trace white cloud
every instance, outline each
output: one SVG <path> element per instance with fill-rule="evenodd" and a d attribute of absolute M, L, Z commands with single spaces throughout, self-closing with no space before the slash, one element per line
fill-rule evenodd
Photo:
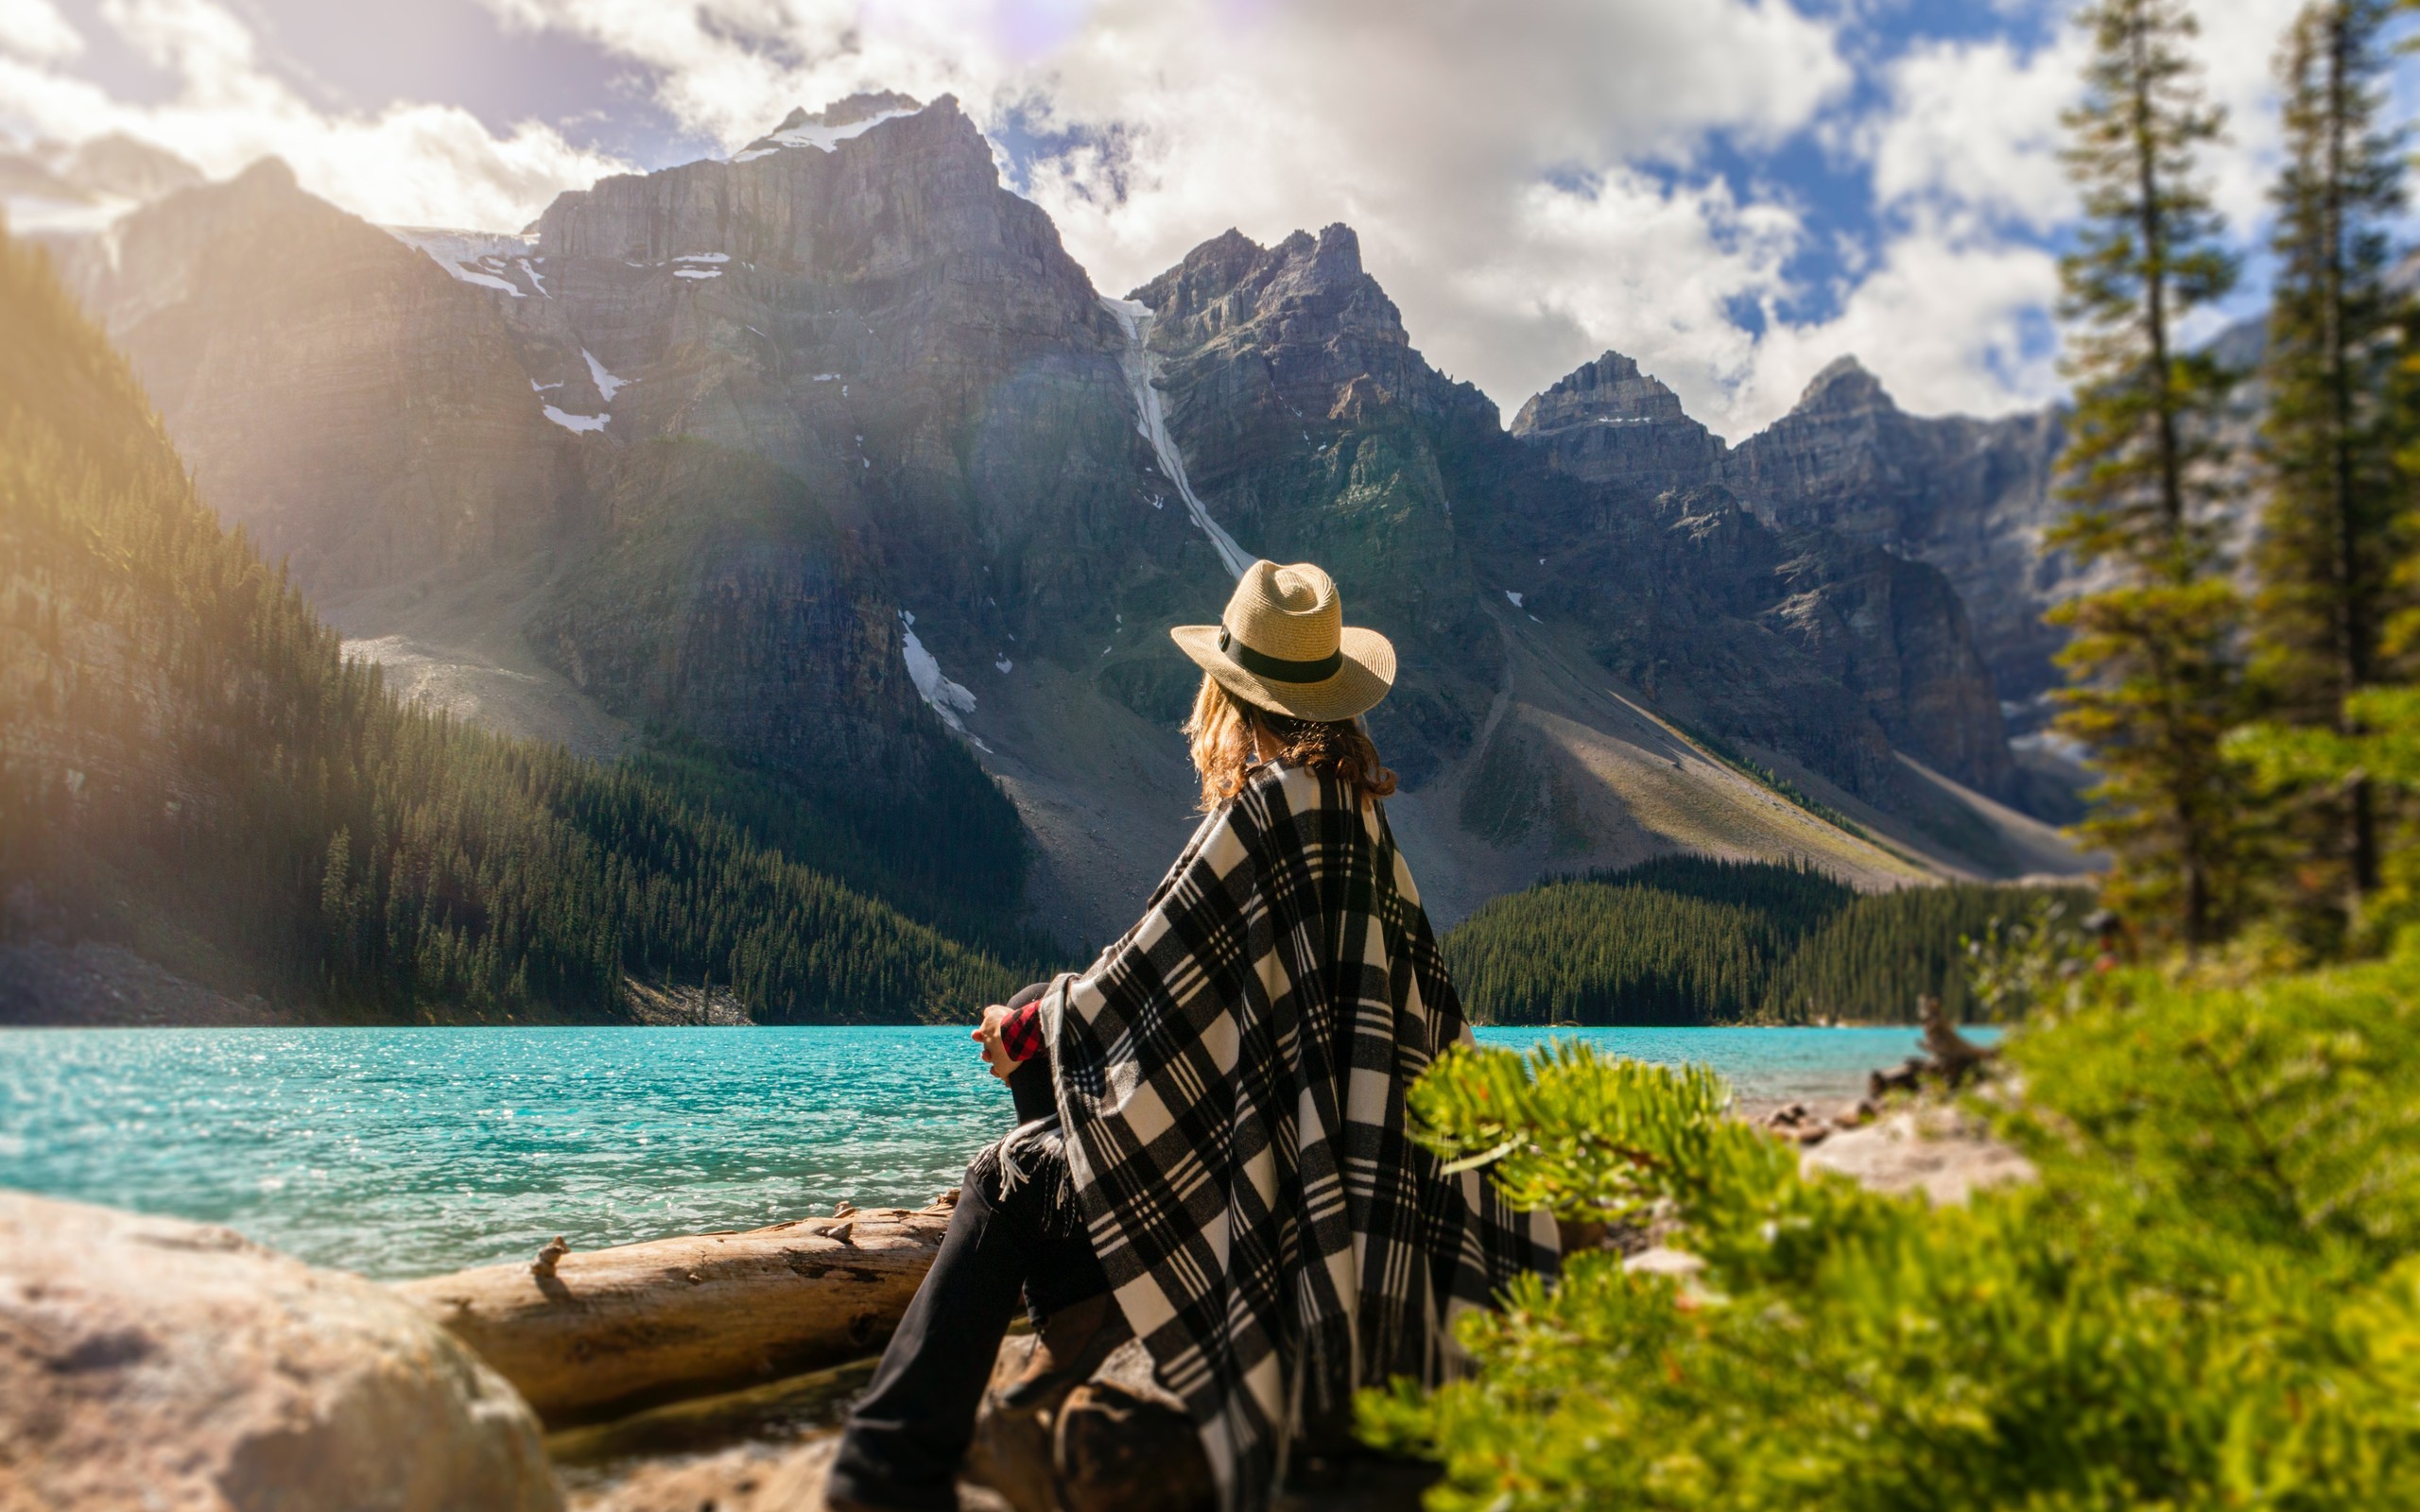
<path fill-rule="evenodd" d="M 2051 253 L 1982 229 L 1974 221 L 1930 218 L 1890 240 L 1876 265 L 1848 295 L 1837 316 L 1819 323 L 1770 326 L 1732 402 L 1736 412 L 1770 420 L 1794 404 L 1806 383 L 1830 361 L 1844 353 L 1856 353 L 1905 407 L 1922 413 L 1997 414 L 2048 402 L 2061 391 L 2055 354 L 2041 342 L 2043 314 L 2056 299 L 2059 275 Z"/>
<path fill-rule="evenodd" d="M 2041 243 L 2072 215 L 2057 155 L 2060 108 L 2074 97 L 2083 40 L 2062 21 L 2030 49 L 2001 38 L 1923 43 L 1878 66 L 1843 37 L 1875 7 L 1803 8 L 1789 0 L 1526 0 L 1407 7 L 1386 0 L 483 0 L 507 25 L 579 35 L 622 60 L 679 126 L 736 147 L 799 103 L 814 107 L 863 87 L 956 94 L 980 125 L 1071 134 L 1078 146 L 1037 163 L 1029 189 L 1103 290 L 1123 293 L 1231 224 L 1261 242 L 1344 219 L 1427 357 L 1506 407 L 1609 346 L 1638 356 L 1714 427 L 1737 438 L 1787 409 L 1808 376 L 1843 351 L 1857 352 L 1911 409 L 2001 411 L 2054 394 L 2058 380 L 2038 339 L 2056 279 Z M 0 127 L 72 140 L 116 129 L 172 148 L 219 175 L 276 151 L 311 189 L 376 219 L 515 229 L 560 191 L 625 166 L 533 122 L 499 133 L 445 103 L 401 104 L 372 114 L 323 110 L 268 66 L 235 0 L 101 0 L 101 18 L 177 82 L 156 105 L 116 100 L 74 72 L 81 43 L 49 0 L 0 0 Z M 1842 239 L 1839 288 L 1793 289 L 1785 271 L 1810 236 L 1806 211 L 1779 190 L 1728 186 L 1703 162 L 1709 132 L 1755 151 L 1806 131 L 1871 169 L 1880 240 Z M 2203 4 L 2212 94 L 2235 112 L 2235 144 L 2212 161 L 2221 200 L 2242 234 L 2255 231 L 2274 156 L 2270 70 L 2276 38 L 2299 0 Z M 2073 0 L 1993 0 L 2014 31 L 2047 8 L 2064 16 Z M 1856 67 L 1878 67 L 1879 106 L 1850 114 L 1850 84 Z M 1820 320 L 1782 321 L 1813 293 L 1835 312 Z"/>
<path fill-rule="evenodd" d="M 174 151 L 216 177 L 233 174 L 264 155 L 285 158 L 304 187 L 373 220 L 501 229 L 520 228 L 557 194 L 627 166 L 607 155 L 575 147 L 549 127 L 527 122 L 499 136 L 458 106 L 401 103 L 374 114 L 325 111 L 305 98 L 263 64 L 252 30 L 231 9 L 214 0 L 107 0 L 101 19 L 135 51 L 176 80 L 171 95 L 151 105 L 120 100 L 64 68 L 71 51 L 0 53 L 0 124 L 22 132 L 71 142 L 118 130 Z M 46 7 L 46 0 L 0 0 L 0 21 L 9 7 Z"/>
<path fill-rule="evenodd" d="M 2228 112 L 2228 143 L 2209 159 L 2214 198 L 2238 235 L 2254 232 L 2268 216 L 2267 197 L 2278 165 L 2279 139 L 2274 65 L 2278 44 L 2304 0 L 2227 0 L 2222 4 L 2197 6 L 2203 30 L 2197 52 L 2206 69 L 2210 97 Z"/>
<path fill-rule="evenodd" d="M 49 0 L 0 0 L 0 52 L 39 62 L 56 62 L 74 58 L 83 51 L 85 44 L 82 37 Z"/>
<path fill-rule="evenodd" d="M 2080 72 L 2088 51 L 2079 28 L 2064 26 L 2053 42 L 2023 55 L 2009 40 L 1921 43 L 1889 64 L 1884 77 L 1891 106 L 1860 133 L 1871 164 L 1876 199 L 1886 211 L 1918 201 L 1952 206 L 2043 232 L 2074 215 L 2075 201 L 2058 154 L 2065 141 L 2059 114 L 2081 94 Z"/>

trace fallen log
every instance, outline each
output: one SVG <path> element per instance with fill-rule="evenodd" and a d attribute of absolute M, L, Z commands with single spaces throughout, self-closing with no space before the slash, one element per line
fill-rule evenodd
<path fill-rule="evenodd" d="M 924 1210 L 866 1210 L 750 1230 L 681 1237 L 591 1251 L 548 1248 L 539 1263 L 497 1265 L 397 1284 L 396 1290 L 470 1348 L 515 1387 L 551 1429 L 598 1421 L 656 1404 L 836 1365 L 878 1349 L 891 1332 L 932 1262 L 952 1210 L 945 1202 Z"/>

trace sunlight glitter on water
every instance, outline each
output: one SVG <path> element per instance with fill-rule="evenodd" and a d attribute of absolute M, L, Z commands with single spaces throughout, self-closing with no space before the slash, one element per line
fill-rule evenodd
<path fill-rule="evenodd" d="M 577 1249 L 827 1212 L 834 1202 L 918 1206 L 959 1181 L 967 1159 L 1011 1119 L 1006 1089 L 983 1074 L 962 1028 L 407 1029 L 22 1030 L 0 1033 L 0 1186 L 224 1224 L 303 1259 L 390 1279 L 527 1257 L 559 1232 Z M 1910 1030 L 1625 1029 L 1575 1032 L 1602 1050 L 1659 1060 L 1706 1060 L 1754 1102 L 1852 1096 L 1870 1067 L 1893 1064 L 1915 1047 Z M 1481 1030 L 1486 1041 L 1526 1048 L 1547 1030 Z"/>

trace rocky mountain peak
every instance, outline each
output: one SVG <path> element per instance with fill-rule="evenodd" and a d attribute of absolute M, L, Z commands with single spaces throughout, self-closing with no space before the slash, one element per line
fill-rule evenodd
<path fill-rule="evenodd" d="M 1676 394 L 1624 354 L 1610 351 L 1528 400 L 1510 429 L 1514 437 L 1546 449 L 1550 466 L 1562 472 L 1592 482 L 1616 484 L 1648 498 L 1720 475 L 1725 444 L 1685 412 Z"/>
<path fill-rule="evenodd" d="M 173 152 L 115 131 L 78 144 L 61 163 L 61 176 L 86 192 L 148 201 L 176 190 L 202 182 L 204 177 L 197 167 Z"/>
<path fill-rule="evenodd" d="M 256 160 L 230 180 L 231 185 L 240 191 L 259 195 L 289 194 L 299 192 L 299 183 L 290 166 L 282 158 L 271 155 Z"/>
<path fill-rule="evenodd" d="M 1573 424 L 1675 422 L 1705 430 L 1685 415 L 1677 395 L 1660 381 L 1643 372 L 1634 359 L 1610 350 L 1596 360 L 1582 367 L 1528 401 L 1512 424 L 1512 433 L 1520 437 Z"/>
<path fill-rule="evenodd" d="M 730 160 L 735 164 L 753 162 L 781 153 L 785 148 L 812 148 L 829 154 L 841 144 L 890 119 L 925 113 L 927 108 L 907 94 L 886 91 L 856 93 L 811 114 L 803 106 L 793 108 L 771 132 L 750 143 Z M 943 95 L 932 102 L 935 112 L 961 119 L 954 96 Z"/>
<path fill-rule="evenodd" d="M 1836 414 L 1873 409 L 1896 411 L 1897 406 L 1879 380 L 1852 354 L 1844 354 L 1824 367 L 1806 387 L 1792 414 Z"/>
<path fill-rule="evenodd" d="M 1198 321 L 1197 335 L 1210 336 L 1249 327 L 1264 341 L 1314 342 L 1339 338 L 1407 350 L 1410 344 L 1397 307 L 1363 267 L 1357 235 L 1349 226 L 1334 223 L 1314 235 L 1299 229 L 1273 247 L 1263 248 L 1233 229 L 1193 249 L 1181 264 L 1130 296 L 1153 307 L 1165 329 Z"/>
<path fill-rule="evenodd" d="M 920 111 L 924 106 L 912 96 L 897 91 L 860 91 L 827 105 L 821 111 L 810 114 L 804 106 L 795 107 L 774 129 L 776 133 L 813 125 L 836 128 L 856 124 L 881 115 Z"/>

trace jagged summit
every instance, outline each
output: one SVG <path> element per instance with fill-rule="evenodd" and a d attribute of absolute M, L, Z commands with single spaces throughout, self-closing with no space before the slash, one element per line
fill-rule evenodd
<path fill-rule="evenodd" d="M 1796 414 L 1824 412 L 1836 413 L 1858 408 L 1884 408 L 1895 410 L 1896 405 L 1878 378 L 1853 354 L 1844 354 L 1828 364 L 1810 381 L 1791 413 Z"/>
<path fill-rule="evenodd" d="M 1530 399 L 1510 426 L 1512 436 L 1547 451 L 1550 467 L 1575 477 L 1624 487 L 1647 497 L 1720 476 L 1725 442 L 1685 413 L 1677 395 L 1625 354 L 1609 351 Z"/>
<path fill-rule="evenodd" d="M 1685 413 L 1677 395 L 1668 387 L 1643 371 L 1634 358 L 1610 350 L 1529 399 L 1512 424 L 1512 433 L 1523 437 L 1570 424 L 1668 421 L 1697 425 Z"/>
<path fill-rule="evenodd" d="M 904 92 L 885 91 L 856 93 L 811 114 L 803 106 L 794 108 L 770 133 L 751 143 L 729 161 L 735 163 L 752 162 L 789 147 L 813 147 L 829 153 L 841 142 L 856 136 L 886 120 L 921 113 L 926 107 Z M 933 104 L 955 106 L 954 97 L 943 95 Z"/>
<path fill-rule="evenodd" d="M 1409 349 L 1409 340 L 1397 307 L 1364 268 L 1357 232 L 1343 223 L 1332 223 L 1315 234 L 1298 229 L 1273 247 L 1264 248 L 1233 229 L 1195 248 L 1179 265 L 1129 295 L 1151 306 L 1166 327 L 1180 322 L 1205 318 L 1215 330 L 1273 320 L 1303 332 L 1316 329 L 1390 347 Z"/>

